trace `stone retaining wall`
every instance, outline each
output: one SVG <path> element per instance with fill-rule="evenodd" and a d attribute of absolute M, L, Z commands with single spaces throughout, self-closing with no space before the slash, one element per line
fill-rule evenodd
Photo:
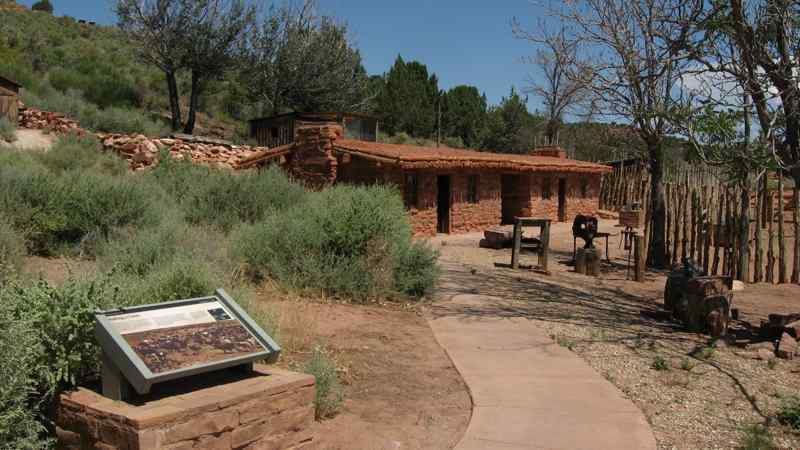
<path fill-rule="evenodd" d="M 58 448 L 66 450 L 147 450 L 155 449 L 176 450 L 205 449 L 236 450 L 273 449 L 298 449 L 312 446 L 310 427 L 314 420 L 314 404 L 315 386 L 313 376 L 280 370 L 256 365 L 256 376 L 202 388 L 186 393 L 177 393 L 146 401 L 141 404 L 132 404 L 110 400 L 90 390 L 82 388 L 62 395 L 56 409 L 55 421 L 57 426 Z"/>

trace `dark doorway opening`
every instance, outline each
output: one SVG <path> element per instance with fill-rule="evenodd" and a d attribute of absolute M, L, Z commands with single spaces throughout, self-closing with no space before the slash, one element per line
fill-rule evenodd
<path fill-rule="evenodd" d="M 560 178 L 558 181 L 558 219 L 560 222 L 564 222 L 567 220 L 566 215 L 566 179 Z"/>
<path fill-rule="evenodd" d="M 450 222 L 451 200 L 451 177 L 448 175 L 441 175 L 437 177 L 438 196 L 437 197 L 437 233 L 450 233 Z"/>

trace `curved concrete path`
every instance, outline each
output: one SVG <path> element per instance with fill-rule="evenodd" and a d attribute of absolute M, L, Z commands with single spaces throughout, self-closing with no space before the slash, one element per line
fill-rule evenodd
<path fill-rule="evenodd" d="M 631 402 L 623 397 L 620 391 L 571 351 L 558 345 L 530 320 L 508 315 L 502 298 L 478 294 L 465 283 L 464 269 L 452 263 L 443 263 L 444 271 L 429 322 L 438 341 L 450 356 L 469 388 L 473 399 L 473 414 L 465 435 L 457 446 L 456 450 L 525 449 L 649 450 L 657 448 L 654 436 L 642 412 Z"/>

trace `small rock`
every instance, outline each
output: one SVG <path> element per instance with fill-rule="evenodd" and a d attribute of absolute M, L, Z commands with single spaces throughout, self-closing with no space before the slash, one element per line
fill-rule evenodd
<path fill-rule="evenodd" d="M 157 153 L 158 151 L 158 147 L 152 141 L 146 140 L 141 144 L 141 148 L 146 151 L 150 153 Z"/>
<path fill-rule="evenodd" d="M 778 357 L 785 359 L 792 360 L 796 353 L 797 353 L 798 345 L 797 341 L 787 333 L 784 333 L 781 338 L 776 353 Z"/>
<path fill-rule="evenodd" d="M 732 285 L 732 291 L 743 291 L 745 288 L 745 284 L 741 281 L 737 280 L 733 280 Z"/>

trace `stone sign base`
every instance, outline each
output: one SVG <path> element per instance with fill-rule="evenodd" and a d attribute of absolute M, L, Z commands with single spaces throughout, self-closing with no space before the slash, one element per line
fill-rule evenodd
<path fill-rule="evenodd" d="M 229 450 L 236 449 L 297 449 L 310 447 L 312 443 L 311 425 L 314 419 L 315 382 L 313 376 L 256 365 L 252 373 L 227 371 L 156 385 L 151 394 L 129 402 L 112 401 L 89 389 L 81 388 L 61 395 L 56 410 L 58 448 L 68 450 L 135 450 L 166 449 L 170 450 L 213 449 Z"/>

